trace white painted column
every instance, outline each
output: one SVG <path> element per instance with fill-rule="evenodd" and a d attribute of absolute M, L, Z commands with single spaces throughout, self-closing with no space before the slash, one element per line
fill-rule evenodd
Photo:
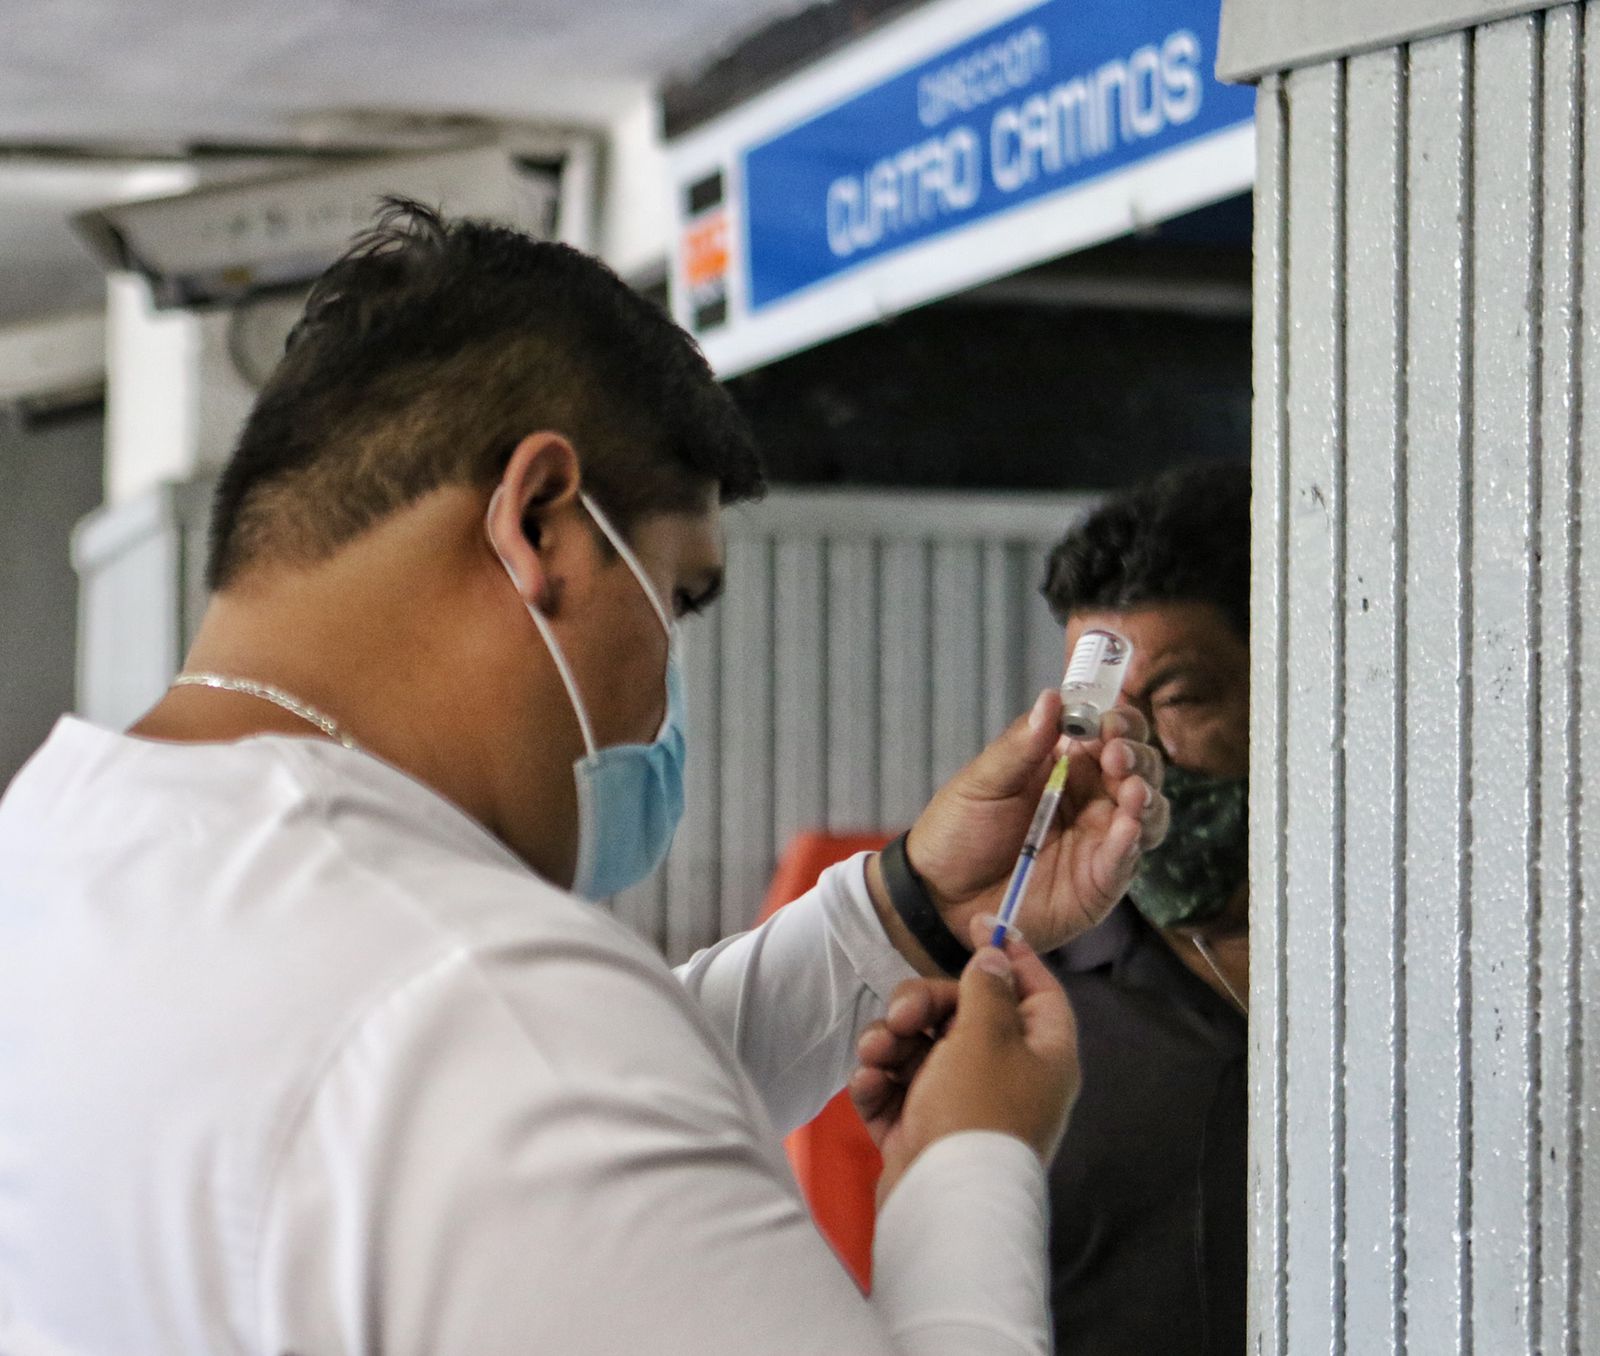
<path fill-rule="evenodd" d="M 155 310 L 148 285 L 138 274 L 122 273 L 108 278 L 106 378 L 107 382 L 107 502 L 126 503 L 164 483 L 180 483 L 216 471 L 226 461 L 256 393 L 236 369 L 229 353 L 230 310 Z"/>
<path fill-rule="evenodd" d="M 1260 1353 L 1600 1353 L 1600 860 L 1600 420 L 1600 255 L 1600 103 L 1600 5 L 1463 0 L 1406 7 L 1228 0 L 1224 64 L 1259 79 L 1252 774 L 1252 1351 Z"/>

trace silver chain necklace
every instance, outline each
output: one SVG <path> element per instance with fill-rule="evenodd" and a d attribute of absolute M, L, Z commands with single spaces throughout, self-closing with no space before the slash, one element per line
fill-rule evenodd
<path fill-rule="evenodd" d="M 1248 1016 L 1248 1009 L 1246 1004 L 1224 974 L 1209 947 L 1199 935 L 1192 935 L 1191 940 L 1204 961 L 1241 1014 Z"/>
<path fill-rule="evenodd" d="M 348 749 L 357 749 L 358 745 L 331 717 L 274 685 L 212 672 L 198 671 L 181 673 L 171 682 L 173 687 L 193 686 L 235 692 L 265 700 L 316 727 L 329 737 Z"/>

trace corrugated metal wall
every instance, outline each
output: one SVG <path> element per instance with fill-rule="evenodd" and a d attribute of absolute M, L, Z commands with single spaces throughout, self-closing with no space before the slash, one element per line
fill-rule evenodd
<path fill-rule="evenodd" d="M 685 624 L 683 639 L 691 726 L 687 813 L 666 865 L 651 881 L 617 898 L 617 913 L 676 960 L 750 922 L 763 897 L 779 851 L 795 832 L 811 827 L 845 831 L 906 826 L 937 787 L 1028 705 L 1039 688 L 1060 680 L 1062 636 L 1037 593 L 1048 547 L 1089 504 L 1084 497 L 788 491 L 728 512 L 727 593 L 718 608 Z"/>
<path fill-rule="evenodd" d="M 1258 115 L 1253 844 L 1253 1349 L 1260 1353 L 1600 1353 L 1600 931 L 1591 902 L 1600 897 L 1600 706 L 1583 691 L 1600 664 L 1600 428 L 1584 411 L 1600 404 L 1600 225 L 1600 178 L 1585 148 L 1600 148 L 1600 8 L 1568 6 L 1293 72 L 1262 83 Z"/>

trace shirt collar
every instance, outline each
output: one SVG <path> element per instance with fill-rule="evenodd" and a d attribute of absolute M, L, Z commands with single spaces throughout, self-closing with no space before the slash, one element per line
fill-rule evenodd
<path fill-rule="evenodd" d="M 1058 968 L 1068 973 L 1080 973 L 1108 967 L 1116 968 L 1139 947 L 1150 927 L 1129 900 L 1124 897 L 1099 925 L 1059 949 L 1055 955 Z"/>
<path fill-rule="evenodd" d="M 1189 970 L 1132 903 L 1124 897 L 1098 926 L 1059 949 L 1048 958 L 1059 976 L 1106 969 L 1116 983 L 1139 988 L 1177 986 L 1176 992 L 1188 995 L 1188 1005 L 1208 1014 L 1219 1031 L 1243 1033 L 1246 1021 L 1236 1009 L 1193 972 Z"/>

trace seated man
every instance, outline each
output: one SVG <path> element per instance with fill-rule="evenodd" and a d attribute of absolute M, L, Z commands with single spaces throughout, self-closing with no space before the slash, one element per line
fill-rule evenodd
<path fill-rule="evenodd" d="M 1067 653 L 1084 629 L 1103 626 L 1127 635 L 1136 650 L 1121 699 L 1146 713 L 1168 762 L 1165 785 L 1173 819 L 1166 843 L 1147 856 L 1124 901 L 1099 925 L 1050 957 L 1075 1009 L 1081 1050 L 1083 1088 L 1051 1173 L 1053 1304 L 1058 1352 L 1098 1356 L 1238 1356 L 1246 1345 L 1246 1024 L 1248 993 L 1247 880 L 1249 475 L 1243 463 L 1213 463 L 1175 472 L 1109 501 L 1071 530 L 1052 552 L 1043 593 L 1066 630 Z"/>

